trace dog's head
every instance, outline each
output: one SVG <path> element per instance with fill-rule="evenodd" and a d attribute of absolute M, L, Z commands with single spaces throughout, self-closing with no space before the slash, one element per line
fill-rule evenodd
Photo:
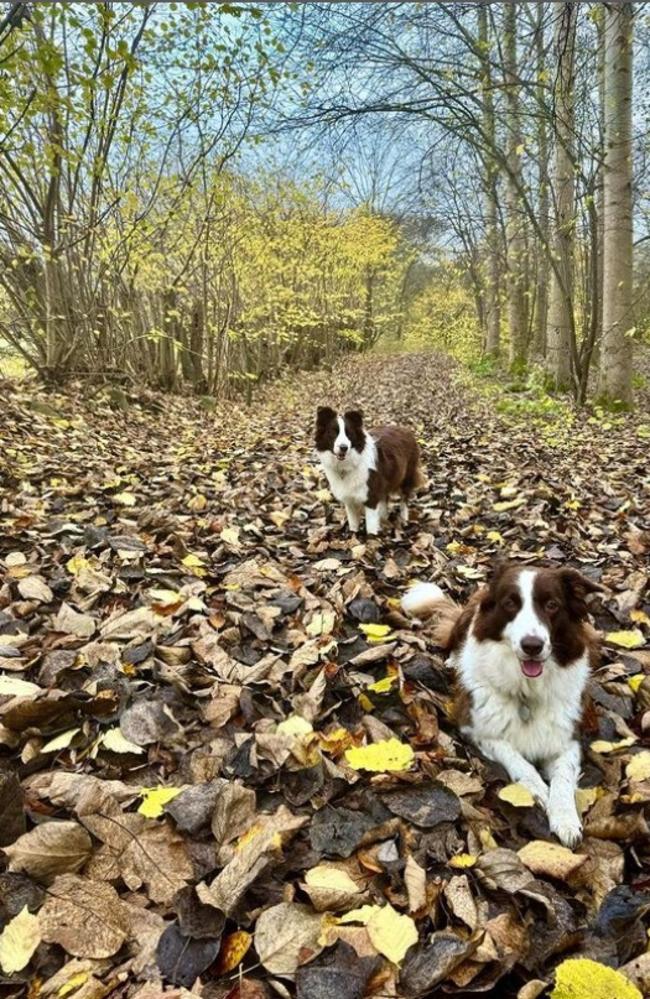
<path fill-rule="evenodd" d="M 329 407 L 319 407 L 317 411 L 315 434 L 315 444 L 318 452 L 331 452 L 342 466 L 352 462 L 355 456 L 363 450 L 365 443 L 365 433 L 363 427 L 363 413 L 358 410 L 348 410 L 342 416 L 337 414 L 335 410 Z"/>
<path fill-rule="evenodd" d="M 480 601 L 473 631 L 477 638 L 506 642 L 517 657 L 522 674 L 531 679 L 542 676 L 546 661 L 551 658 L 560 666 L 570 665 L 584 653 L 587 641 L 583 626 L 588 614 L 586 599 L 591 592 L 602 591 L 601 587 L 573 568 L 528 568 L 513 564 L 503 564 L 497 567 Z"/>

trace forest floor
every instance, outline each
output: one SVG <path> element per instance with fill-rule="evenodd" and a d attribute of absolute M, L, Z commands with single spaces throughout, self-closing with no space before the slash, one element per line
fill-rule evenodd
<path fill-rule="evenodd" d="M 474 387 L 453 363 L 435 353 L 344 359 L 333 372 L 297 375 L 273 386 L 249 409 L 232 403 L 207 412 L 195 400 L 136 395 L 125 410 L 110 408 L 107 392 L 38 396 L 24 383 L 5 389 L 0 422 L 0 566 L 0 929 L 0 995 L 75 997 L 182 995 L 186 988 L 215 999 L 264 999 L 273 995 L 320 999 L 486 993 L 533 999 L 552 986 L 557 965 L 575 955 L 625 969 L 639 993 L 614 974 L 602 996 L 650 994 L 648 939 L 650 752 L 642 748 L 650 723 L 650 490 L 647 416 L 581 415 Z M 592 609 L 605 638 L 603 664 L 593 682 L 580 799 L 586 838 L 574 852 L 555 847 L 540 809 L 498 797 L 508 780 L 461 740 L 448 719 L 450 679 L 424 630 L 400 617 L 397 599 L 412 579 L 432 579 L 461 600 L 486 578 L 492 560 L 502 557 L 575 565 L 606 588 Z M 400 421 L 416 429 L 430 480 L 405 530 L 394 523 L 380 540 L 350 537 L 311 450 L 315 407 L 324 404 L 363 407 L 368 422 Z M 564 973 L 589 982 L 574 997 L 598 995 L 592 967 L 573 964 Z"/>

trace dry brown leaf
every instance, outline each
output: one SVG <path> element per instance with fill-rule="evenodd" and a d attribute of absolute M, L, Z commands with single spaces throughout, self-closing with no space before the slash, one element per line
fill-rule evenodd
<path fill-rule="evenodd" d="M 73 956 L 99 959 L 109 957 L 118 951 L 126 939 L 128 932 L 128 922 L 124 915 L 118 894 L 112 886 L 72 874 L 65 874 L 57 876 L 50 887 L 44 904 L 39 913 L 42 937 L 47 942 L 56 943 Z"/>
<path fill-rule="evenodd" d="M 86 830 L 74 821 L 50 821 L 43 823 L 20 837 L 12 844 L 4 848 L 9 860 L 8 870 L 21 871 L 42 882 L 47 883 L 56 875 L 80 870 L 92 852 L 92 842 Z"/>

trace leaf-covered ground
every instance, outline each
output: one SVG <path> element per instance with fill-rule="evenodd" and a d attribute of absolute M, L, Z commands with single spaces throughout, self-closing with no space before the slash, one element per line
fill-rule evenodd
<path fill-rule="evenodd" d="M 477 393 L 447 359 L 432 354 L 345 360 L 334 370 L 278 384 L 250 409 L 230 404 L 209 412 L 193 401 L 155 397 L 95 395 L 40 396 L 3 386 L 0 544 L 0 994 L 99 999 L 109 994 L 146 999 L 192 991 L 217 999 L 262 999 L 273 995 L 320 999 L 484 993 L 532 999 L 555 987 L 557 996 L 639 996 L 650 990 L 648 945 L 650 753 L 642 747 L 650 722 L 650 650 L 648 426 L 638 417 L 579 416 L 494 393 Z M 581 802 L 586 838 L 573 854 L 554 845 L 544 815 L 506 787 L 505 774 L 461 741 L 449 720 L 449 677 L 426 632 L 399 616 L 397 598 L 413 578 L 432 579 L 461 599 L 484 579 L 495 556 L 576 564 L 607 588 L 594 607 L 595 622 L 607 637 L 588 715 Z M 369 420 L 409 423 L 419 436 L 430 480 L 405 531 L 395 524 L 380 541 L 350 536 L 311 451 L 311 422 L 318 403 L 362 405 Z M 555 986 L 555 968 L 571 956 L 623 969 L 636 986 L 600 966 L 565 963 Z M 584 991 L 562 991 L 566 977 Z"/>

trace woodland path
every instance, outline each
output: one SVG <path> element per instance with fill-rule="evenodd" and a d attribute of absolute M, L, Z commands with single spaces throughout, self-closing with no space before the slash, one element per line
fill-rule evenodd
<path fill-rule="evenodd" d="M 648 428 L 641 418 L 599 419 L 497 411 L 497 396 L 476 392 L 449 359 L 424 354 L 346 358 L 330 373 L 301 374 L 273 386 L 249 408 L 228 403 L 208 413 L 196 401 L 134 395 L 127 411 L 111 409 L 106 394 L 37 396 L 19 387 L 7 392 L 0 420 L 3 468 L 0 496 L 0 838 L 10 872 L 0 873 L 0 928 L 27 906 L 36 915 L 39 944 L 27 968 L 0 978 L 0 993 L 38 976 L 44 996 L 73 981 L 68 994 L 90 999 L 114 992 L 154 999 L 162 990 L 151 983 L 161 971 L 167 985 L 190 987 L 198 975 L 213 999 L 265 999 L 270 978 L 301 999 L 428 995 L 440 984 L 462 996 L 496 986 L 505 999 L 536 978 L 524 999 L 537 997 L 566 952 L 590 956 L 616 967 L 643 953 L 647 943 L 641 923 L 649 857 L 644 809 L 650 799 L 650 754 L 641 747 L 650 721 L 650 649 Z M 587 838 L 572 856 L 516 855 L 531 840 L 551 841 L 541 812 L 500 800 L 504 774 L 475 757 L 447 721 L 449 682 L 438 653 L 398 613 L 395 600 L 413 578 L 434 579 L 460 599 L 484 579 L 493 558 L 505 556 L 575 564 L 607 588 L 594 608 L 596 624 L 608 635 L 586 736 L 583 806 Z M 316 405 L 363 407 L 368 422 L 402 422 L 416 429 L 430 485 L 413 505 L 411 524 L 370 542 L 349 536 L 310 447 Z M 415 751 L 410 768 L 399 774 L 354 769 L 345 750 L 395 737 Z M 404 922 L 338 925 L 333 915 L 389 901 Z M 390 949 L 401 934 L 420 936 L 406 958 Z M 168 801 L 140 790 L 161 785 L 184 791 Z M 636 977 L 643 991 L 650 981 L 647 954 Z M 237 959 L 245 949 L 243 983 L 238 980 Z"/>

